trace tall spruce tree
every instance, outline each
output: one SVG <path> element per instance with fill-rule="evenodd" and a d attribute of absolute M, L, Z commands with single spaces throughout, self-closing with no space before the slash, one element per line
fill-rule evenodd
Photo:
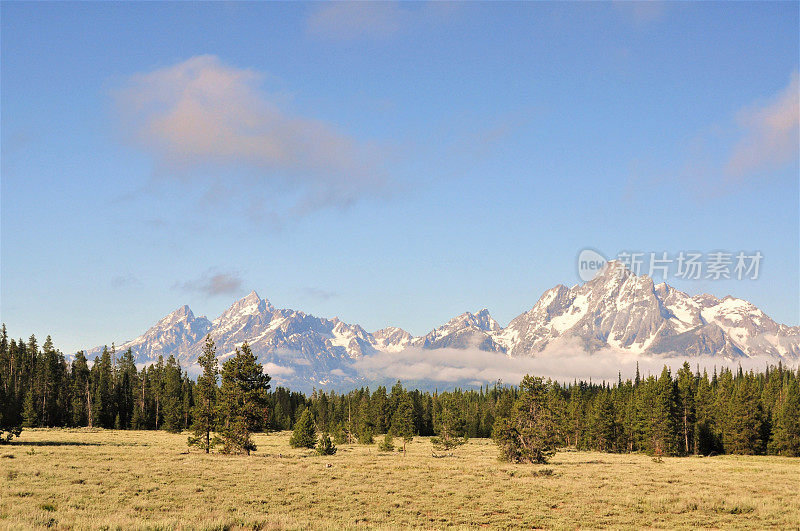
<path fill-rule="evenodd" d="M 163 379 L 164 383 L 163 392 L 163 404 L 164 426 L 168 431 L 176 433 L 181 431 L 183 427 L 182 389 L 182 375 L 180 366 L 174 356 L 170 355 L 164 368 Z"/>
<path fill-rule="evenodd" d="M 398 397 L 397 408 L 392 418 L 391 431 L 393 435 L 402 438 L 403 444 L 402 449 L 404 457 L 406 454 L 406 445 L 413 440 L 414 431 L 413 403 L 409 394 L 404 392 L 401 396 Z"/>
<path fill-rule="evenodd" d="M 763 452 L 762 432 L 763 428 L 763 416 L 761 404 L 759 403 L 756 385 L 751 376 L 739 375 L 736 380 L 733 391 L 727 404 L 725 419 L 725 427 L 723 439 L 724 448 L 727 453 L 744 454 L 758 454 Z"/>
<path fill-rule="evenodd" d="M 113 405 L 113 380 L 111 359 L 111 355 L 108 348 L 104 347 L 102 354 L 99 358 L 95 358 L 95 361 L 91 370 L 92 374 L 92 381 L 95 386 L 93 395 L 92 406 L 92 415 L 95 425 L 104 428 L 114 428 L 115 413 Z"/>
<path fill-rule="evenodd" d="M 297 448 L 314 448 L 316 441 L 316 430 L 312 413 L 310 409 L 306 407 L 295 424 L 293 433 L 290 439 L 290 446 Z"/>
<path fill-rule="evenodd" d="M 87 360 L 83 351 L 79 351 L 75 356 L 72 365 L 71 376 L 72 380 L 71 387 L 71 426 L 83 426 L 88 425 L 92 418 L 90 372 L 88 365 Z"/>
<path fill-rule="evenodd" d="M 216 347 L 212 338 L 208 335 L 201 355 L 198 359 L 198 363 L 203 369 L 202 374 L 198 377 L 195 389 L 195 402 L 192 414 L 193 420 L 192 428 L 193 434 L 188 440 L 189 446 L 198 446 L 208 454 L 213 445 L 211 434 L 216 425 L 217 415 L 217 408 L 218 378 L 219 372 L 216 354 Z"/>
<path fill-rule="evenodd" d="M 614 446 L 616 431 L 615 415 L 614 406 L 610 392 L 604 390 L 597 395 L 594 403 L 592 419 L 593 423 L 593 427 L 592 431 L 595 448 L 601 451 L 611 451 Z"/>
<path fill-rule="evenodd" d="M 655 385 L 653 400 L 653 408 L 650 413 L 650 447 L 655 455 L 675 455 L 678 451 L 676 419 L 677 405 L 674 386 L 669 369 L 665 366 Z"/>
<path fill-rule="evenodd" d="M 772 453 L 794 457 L 800 457 L 800 384 L 796 378 L 786 384 L 780 394 L 772 430 L 772 439 L 769 448 Z"/>
<path fill-rule="evenodd" d="M 222 369 L 222 381 L 219 397 L 219 413 L 220 423 L 218 432 L 222 440 L 222 451 L 226 453 L 249 453 L 257 448 L 251 438 L 251 433 L 264 422 L 267 416 L 268 397 L 267 392 L 270 387 L 270 376 L 263 372 L 263 367 L 259 365 L 248 344 L 245 342 L 232 358 L 225 362 Z"/>
<path fill-rule="evenodd" d="M 135 398 L 138 385 L 138 375 L 132 350 L 129 347 L 120 357 L 118 361 L 117 382 L 117 411 L 120 418 L 120 424 L 123 429 L 130 429 L 132 426 L 132 422 L 135 405 Z"/>
<path fill-rule="evenodd" d="M 449 393 L 441 396 L 441 412 L 437 430 L 437 435 L 430 440 L 435 449 L 444 451 L 448 451 L 467 442 L 466 431 L 466 420 L 464 416 L 458 400 L 453 394 Z M 479 419 L 477 413 L 473 418 Z"/>
<path fill-rule="evenodd" d="M 694 440 L 695 442 L 695 453 L 706 455 L 721 451 L 721 445 L 719 441 L 715 424 L 715 403 L 714 392 L 706 370 L 703 375 L 698 381 L 695 402 L 696 419 Z"/>
<path fill-rule="evenodd" d="M 696 391 L 695 388 L 695 378 L 687 361 L 682 367 L 678 372 L 677 384 L 678 398 L 680 416 L 680 429 L 683 446 L 682 450 L 684 454 L 692 453 L 696 446 L 694 442 L 696 409 L 695 400 Z"/>

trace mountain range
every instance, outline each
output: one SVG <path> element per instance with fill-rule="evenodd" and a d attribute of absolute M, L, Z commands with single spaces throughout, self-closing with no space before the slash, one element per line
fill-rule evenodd
<path fill-rule="evenodd" d="M 720 299 L 708 294 L 691 296 L 645 275 L 636 275 L 619 263 L 611 261 L 593 280 L 571 287 L 558 285 L 545 292 L 532 308 L 503 327 L 485 309 L 461 314 L 423 336 L 413 336 L 402 328 L 390 327 L 372 332 L 334 318 L 320 318 L 295 310 L 277 308 L 254 291 L 237 301 L 213 321 L 197 316 L 185 305 L 165 316 L 139 337 L 116 346 L 117 351 L 132 350 L 138 364 L 149 364 L 173 354 L 184 368 L 194 368 L 207 334 L 214 338 L 221 363 L 246 341 L 276 382 L 298 388 L 352 385 L 360 380 L 357 361 L 376 354 L 391 355 L 412 349 L 434 353 L 438 349 L 465 349 L 501 353 L 511 358 L 533 357 L 556 345 L 566 345 L 592 354 L 608 349 L 636 356 L 708 356 L 731 360 L 760 356 L 793 363 L 800 359 L 800 327 L 778 324 L 750 302 L 729 296 Z M 91 360 L 103 350 L 100 346 L 86 352 Z"/>

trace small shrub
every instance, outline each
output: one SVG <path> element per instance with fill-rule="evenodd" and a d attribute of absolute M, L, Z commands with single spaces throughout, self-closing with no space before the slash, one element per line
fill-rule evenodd
<path fill-rule="evenodd" d="M 431 438 L 430 440 L 435 450 L 448 452 L 466 443 L 467 441 L 467 437 L 454 437 L 448 434 L 443 434 Z"/>
<path fill-rule="evenodd" d="M 379 451 L 384 452 L 390 452 L 394 450 L 394 446 L 393 439 L 392 435 L 390 433 L 386 433 L 382 441 L 379 446 Z"/>
<path fill-rule="evenodd" d="M 15 470 L 8 470 L 6 474 L 6 478 L 9 480 L 13 480 L 17 478 L 18 476 L 18 472 Z"/>
<path fill-rule="evenodd" d="M 358 435 L 358 443 L 366 445 L 370 445 L 374 443 L 373 431 L 371 427 L 365 426 Z"/>
<path fill-rule="evenodd" d="M 331 440 L 330 436 L 325 432 L 320 438 L 318 443 L 316 447 L 316 450 L 319 455 L 334 455 L 337 451 L 336 447 Z"/>
<path fill-rule="evenodd" d="M 309 409 L 305 409 L 302 413 L 296 424 L 290 441 L 290 445 L 295 448 L 314 448 L 316 441 L 316 431 L 311 411 Z"/>
<path fill-rule="evenodd" d="M 50 503 L 43 503 L 38 507 L 43 510 L 50 512 L 52 512 L 56 511 L 56 507 L 54 504 Z"/>

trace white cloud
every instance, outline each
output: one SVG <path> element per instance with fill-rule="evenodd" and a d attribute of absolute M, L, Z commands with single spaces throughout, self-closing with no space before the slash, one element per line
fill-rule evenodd
<path fill-rule="evenodd" d="M 266 185 L 271 191 L 296 198 L 295 213 L 301 214 L 321 207 L 348 204 L 364 194 L 374 193 L 383 188 L 385 179 L 380 168 L 381 153 L 379 149 L 359 142 L 330 124 L 288 111 L 285 99 L 260 90 L 265 74 L 252 69 L 242 69 L 224 64 L 216 55 L 195 56 L 172 66 L 132 76 L 114 94 L 124 135 L 152 155 L 164 175 L 195 185 L 199 181 L 213 190 L 244 188 L 249 192 Z"/>
<path fill-rule="evenodd" d="M 310 36 L 339 41 L 365 38 L 382 39 L 391 37 L 417 24 L 437 24 L 448 19 L 459 6 L 456 2 L 445 2 L 435 1 L 420 3 L 409 3 L 387 0 L 385 1 L 338 1 L 322 3 L 319 7 L 312 10 L 306 21 L 306 31 Z"/>
<path fill-rule="evenodd" d="M 383 37 L 395 34 L 401 27 L 404 21 L 404 14 L 401 9 L 398 2 L 369 1 L 361 2 L 330 2 L 312 12 L 306 23 L 307 32 L 313 35 L 338 39 L 346 39 L 365 36 L 370 37 Z"/>
<path fill-rule="evenodd" d="M 738 121 L 742 138 L 731 153 L 726 168 L 727 172 L 734 177 L 740 177 L 763 170 L 778 168 L 790 162 L 797 161 L 800 142 L 800 89 L 798 85 L 798 74 L 794 73 L 787 87 L 765 104 L 752 106 L 739 112 Z"/>
<path fill-rule="evenodd" d="M 500 380 L 505 383 L 517 385 L 526 374 L 541 376 L 563 382 L 570 382 L 574 380 L 616 381 L 620 372 L 623 379 L 633 379 L 638 361 L 641 376 L 645 377 L 649 374 L 658 375 L 666 364 L 675 372 L 687 360 L 694 371 L 697 366 L 711 370 L 725 366 L 735 369 L 740 363 L 744 369 L 763 369 L 766 363 L 775 364 L 776 360 L 772 358 L 747 358 L 736 361 L 707 356 L 676 356 L 672 357 L 636 356 L 617 350 L 607 349 L 590 354 L 576 345 L 562 344 L 547 349 L 533 357 L 511 358 L 501 353 L 480 351 L 476 349 L 440 349 L 434 350 L 408 349 L 399 353 L 381 353 L 357 360 L 354 364 L 360 375 L 368 379 L 399 379 L 403 381 L 423 380 L 454 385 L 489 383 Z"/>
<path fill-rule="evenodd" d="M 295 370 L 291 367 L 281 366 L 271 362 L 269 362 L 262 365 L 265 373 L 269 374 L 271 376 L 286 376 L 294 374 Z"/>

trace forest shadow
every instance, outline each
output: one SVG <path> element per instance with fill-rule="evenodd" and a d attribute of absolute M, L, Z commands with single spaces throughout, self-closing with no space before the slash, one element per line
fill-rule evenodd
<path fill-rule="evenodd" d="M 7 447 L 11 448 L 14 447 L 30 446 L 39 447 L 74 446 L 102 446 L 102 443 L 92 442 L 70 441 L 24 441 L 16 440 L 0 445 L 0 448 Z"/>

